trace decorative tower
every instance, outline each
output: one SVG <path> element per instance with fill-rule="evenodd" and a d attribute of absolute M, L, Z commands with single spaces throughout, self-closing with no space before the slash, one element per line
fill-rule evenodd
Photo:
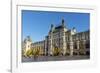
<path fill-rule="evenodd" d="M 73 37 L 72 37 L 75 33 L 76 35 L 76 30 L 74 26 L 73 29 L 69 32 L 71 33 L 70 36 L 70 56 L 73 56 L 73 51 L 74 49 L 73 46 L 74 48 Z M 79 45 L 78 43 L 77 45 Z"/>
<path fill-rule="evenodd" d="M 29 49 L 31 49 L 32 40 L 31 40 L 30 36 L 27 36 L 25 40 L 24 39 L 24 43 L 25 55 Z"/>
<path fill-rule="evenodd" d="M 54 25 L 52 24 L 51 24 L 51 31 L 52 33 L 54 29 Z"/>
<path fill-rule="evenodd" d="M 62 46 L 63 51 L 63 55 L 67 54 L 66 53 L 66 37 L 65 32 L 67 31 L 65 27 L 64 19 L 62 19 L 62 23 L 63 31 L 62 29 L 63 36 L 62 34 L 63 42 L 63 48 Z"/>
<path fill-rule="evenodd" d="M 53 34 L 54 26 L 55 25 L 51 24 L 50 34 L 49 34 L 50 46 L 50 51 L 49 49 L 50 55 L 53 55 L 53 49 L 52 42 Z"/>
<path fill-rule="evenodd" d="M 65 27 L 65 23 L 63 18 L 62 21 L 62 23 L 61 24 L 63 28 Z"/>

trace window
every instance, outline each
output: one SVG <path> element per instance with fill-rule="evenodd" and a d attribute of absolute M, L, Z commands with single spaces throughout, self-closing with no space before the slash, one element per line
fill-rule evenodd
<path fill-rule="evenodd" d="M 74 49 L 77 49 L 77 45 L 75 41 L 74 44 Z"/>
<path fill-rule="evenodd" d="M 88 51 L 87 50 L 86 55 L 90 55 L 90 52 Z"/>
<path fill-rule="evenodd" d="M 67 47 L 67 49 L 70 49 L 70 44 L 68 42 Z"/>
<path fill-rule="evenodd" d="M 90 42 L 88 41 L 86 41 L 86 48 L 89 49 L 90 47 Z"/>
<path fill-rule="evenodd" d="M 77 53 L 75 52 L 73 52 L 73 55 L 77 55 Z"/>
<path fill-rule="evenodd" d="M 28 44 L 28 49 L 30 47 Z"/>

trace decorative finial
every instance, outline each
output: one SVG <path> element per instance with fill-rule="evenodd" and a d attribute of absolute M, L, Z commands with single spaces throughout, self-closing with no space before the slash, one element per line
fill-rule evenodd
<path fill-rule="evenodd" d="M 75 32 L 76 32 L 76 28 L 74 26 L 72 30 Z"/>
<path fill-rule="evenodd" d="M 27 40 L 30 41 L 32 41 L 30 36 L 27 36 Z"/>
<path fill-rule="evenodd" d="M 54 29 L 54 25 L 52 23 L 51 25 L 51 31 L 55 30 Z"/>
<path fill-rule="evenodd" d="M 72 28 L 75 29 L 75 27 Z"/>
<path fill-rule="evenodd" d="M 51 30 L 54 26 L 53 23 L 52 25 L 51 23 Z"/>
<path fill-rule="evenodd" d="M 64 19 L 62 19 L 62 24 L 64 24 Z"/>
<path fill-rule="evenodd" d="M 64 23 L 65 25 L 64 20 L 65 19 L 62 19 L 62 26 L 65 27 Z"/>

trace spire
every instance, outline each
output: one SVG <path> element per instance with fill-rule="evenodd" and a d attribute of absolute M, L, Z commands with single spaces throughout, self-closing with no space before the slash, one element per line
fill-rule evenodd
<path fill-rule="evenodd" d="M 62 24 L 64 24 L 64 19 L 62 19 Z"/>
<path fill-rule="evenodd" d="M 51 30 L 54 26 L 53 23 L 52 25 L 51 23 Z"/>
<path fill-rule="evenodd" d="M 27 40 L 30 41 L 32 41 L 30 36 L 27 36 Z"/>
<path fill-rule="evenodd" d="M 51 23 L 51 30 L 54 26 L 53 23 L 52 25 Z"/>
<path fill-rule="evenodd" d="M 73 27 L 73 30 L 77 28 Z"/>
<path fill-rule="evenodd" d="M 64 26 L 65 22 L 63 18 L 62 21 L 62 25 L 64 28 L 65 24 Z"/>
<path fill-rule="evenodd" d="M 76 33 L 76 28 L 74 26 L 72 30 Z"/>
<path fill-rule="evenodd" d="M 55 25 L 51 24 L 51 31 L 53 31 L 54 27 L 54 26 Z"/>

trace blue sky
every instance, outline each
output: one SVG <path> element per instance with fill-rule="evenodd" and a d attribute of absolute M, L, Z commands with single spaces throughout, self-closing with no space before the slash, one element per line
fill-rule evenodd
<path fill-rule="evenodd" d="M 90 27 L 90 14 L 88 13 L 83 13 L 67 12 L 58 12 L 42 11 L 38 11 L 26 10 L 22 10 L 22 31 L 23 35 L 22 33 L 23 40 L 26 36 L 30 36 L 31 37 L 33 42 L 40 41 L 44 39 L 47 34 L 48 36 L 48 33 L 50 29 L 51 24 L 54 24 L 54 26 L 62 25 L 61 24 L 62 17 L 65 21 L 65 24 L 68 29 L 72 29 L 74 27 L 76 28 L 77 32 L 80 32 L 88 30 Z"/>

